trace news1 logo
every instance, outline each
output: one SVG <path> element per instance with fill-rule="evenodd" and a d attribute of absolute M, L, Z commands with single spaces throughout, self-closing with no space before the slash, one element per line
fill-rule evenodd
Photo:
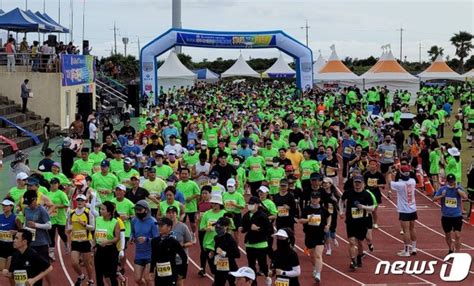
<path fill-rule="evenodd" d="M 431 275 L 435 273 L 435 267 L 439 261 L 396 261 L 392 262 L 386 261 L 380 261 L 376 267 L 375 274 L 377 275 L 381 274 L 382 267 L 384 269 L 382 274 L 385 275 L 391 274 L 395 275 L 410 274 L 418 274 Z M 439 273 L 440 279 L 446 282 L 460 282 L 468 277 L 472 261 L 471 255 L 467 253 L 451 253 L 445 257 Z M 447 263 L 451 261 L 450 265 Z"/>

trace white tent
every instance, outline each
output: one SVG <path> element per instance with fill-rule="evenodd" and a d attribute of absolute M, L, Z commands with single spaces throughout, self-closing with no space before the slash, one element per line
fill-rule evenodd
<path fill-rule="evenodd" d="M 263 73 L 264 76 L 272 78 L 293 78 L 296 74 L 294 70 L 289 67 L 289 66 L 284 59 L 282 54 L 280 52 L 280 55 L 276 62 L 267 70 Z"/>
<path fill-rule="evenodd" d="M 196 74 L 191 71 L 181 63 L 174 51 L 171 51 L 168 57 L 158 70 L 158 84 L 165 92 L 172 88 L 189 87 L 193 86 L 197 77 Z"/>
<path fill-rule="evenodd" d="M 315 76 L 324 66 L 325 66 L 327 62 L 322 56 L 321 52 L 320 51 L 319 56 L 313 65 L 313 72 Z"/>
<path fill-rule="evenodd" d="M 467 79 L 472 80 L 474 79 L 474 68 L 472 69 L 468 72 L 462 75 L 463 77 L 463 78 Z"/>
<path fill-rule="evenodd" d="M 431 65 L 424 71 L 417 76 L 423 81 L 438 79 L 459 80 L 463 80 L 464 77 L 451 69 L 442 58 L 442 55 L 438 55 Z"/>
<path fill-rule="evenodd" d="M 343 86 L 350 86 L 360 84 L 361 82 L 360 78 L 349 69 L 339 58 L 336 52 L 334 44 L 331 47 L 332 52 L 326 64 L 314 75 L 314 79 L 316 83 L 320 86 L 324 86 L 325 83 L 334 83 Z"/>
<path fill-rule="evenodd" d="M 236 77 L 240 76 L 247 77 L 251 77 L 260 78 L 260 74 L 253 70 L 247 63 L 244 59 L 242 55 L 240 55 L 238 59 L 228 70 L 221 74 L 221 78 L 232 77 Z"/>
<path fill-rule="evenodd" d="M 369 88 L 379 86 L 386 86 L 390 91 L 401 90 L 408 90 L 412 95 L 411 103 L 413 104 L 416 99 L 416 94 L 419 90 L 419 79 L 407 72 L 394 58 L 392 52 L 389 50 L 387 52 L 383 53 L 380 59 L 374 66 L 360 77 L 364 79 L 364 88 L 368 89 Z M 389 45 L 384 48 L 389 49 Z"/>

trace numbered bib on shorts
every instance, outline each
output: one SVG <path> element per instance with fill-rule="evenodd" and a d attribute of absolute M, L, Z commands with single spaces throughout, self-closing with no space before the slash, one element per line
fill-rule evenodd
<path fill-rule="evenodd" d="M 230 271 L 229 260 L 228 258 L 217 257 L 216 262 L 215 260 L 216 269 L 219 271 Z"/>
<path fill-rule="evenodd" d="M 275 279 L 275 286 L 289 286 L 290 284 L 290 280 L 287 278 L 280 278 L 282 277 Z"/>
<path fill-rule="evenodd" d="M 326 168 L 326 172 L 327 176 L 335 176 L 336 174 L 335 170 L 330 168 Z"/>
<path fill-rule="evenodd" d="M 23 228 L 31 232 L 32 236 L 32 241 L 35 241 L 36 235 L 36 229 L 25 227 Z"/>
<path fill-rule="evenodd" d="M 308 215 L 308 224 L 312 226 L 319 226 L 321 223 L 321 215 L 317 214 L 313 214 L 315 215 Z"/>
<path fill-rule="evenodd" d="M 96 229 L 95 234 L 96 241 L 99 243 L 104 241 L 107 240 L 107 230 L 103 229 Z"/>
<path fill-rule="evenodd" d="M 0 241 L 5 242 L 12 242 L 13 240 L 13 236 L 11 232 L 9 231 L 0 231 Z"/>
<path fill-rule="evenodd" d="M 87 241 L 87 231 L 85 230 L 74 230 L 73 232 L 72 230 L 71 239 L 73 241 Z"/>
<path fill-rule="evenodd" d="M 367 182 L 367 185 L 370 187 L 377 187 L 378 185 L 378 179 L 374 178 L 369 178 Z"/>
<path fill-rule="evenodd" d="M 289 209 L 286 208 L 282 206 L 279 206 L 278 209 L 278 216 L 281 217 L 288 217 L 289 215 Z"/>
<path fill-rule="evenodd" d="M 345 147 L 344 149 L 344 153 L 347 154 L 352 154 L 352 150 L 354 150 L 350 147 Z"/>
<path fill-rule="evenodd" d="M 351 210 L 352 218 L 355 219 L 362 218 L 363 216 L 363 210 L 356 208 L 351 208 Z"/>
<path fill-rule="evenodd" d="M 447 198 L 449 197 L 445 198 L 445 203 L 446 207 L 451 208 L 457 208 L 457 198 Z"/>
<path fill-rule="evenodd" d="M 162 263 L 156 263 L 156 272 L 158 277 L 167 277 L 172 275 L 172 270 L 170 262 L 166 262 Z"/>
<path fill-rule="evenodd" d="M 15 283 L 15 285 L 26 285 L 26 283 L 28 279 L 28 275 L 26 270 L 16 270 L 13 272 L 13 276 Z"/>

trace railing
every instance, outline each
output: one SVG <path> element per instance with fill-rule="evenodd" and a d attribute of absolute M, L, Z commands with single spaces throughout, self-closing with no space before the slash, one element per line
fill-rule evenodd
<path fill-rule="evenodd" d="M 9 62 L 8 54 L 4 52 L 0 52 L 0 66 L 7 66 L 7 71 L 16 71 L 17 67 L 21 67 L 27 71 L 39 72 L 56 73 L 60 72 L 60 58 L 55 54 L 43 54 L 39 53 L 35 54 L 29 53 L 15 53 L 13 61 Z"/>
<path fill-rule="evenodd" d="M 112 98 L 114 98 L 121 102 L 126 103 L 128 98 L 128 96 L 110 86 L 103 82 L 97 79 L 96 78 L 96 82 L 97 88 L 101 89 L 103 91 Z"/>
<path fill-rule="evenodd" d="M 35 134 L 27 130 L 13 122 L 2 116 L 0 116 L 0 121 L 4 121 L 5 123 L 6 124 L 11 126 L 17 129 L 17 136 L 20 136 L 22 132 L 29 137 L 31 137 L 37 146 L 40 142 L 39 137 Z"/>
<path fill-rule="evenodd" d="M 114 88 L 118 90 L 123 93 L 127 88 L 125 85 L 116 80 L 109 76 L 108 76 L 101 72 L 98 72 L 97 74 L 97 78 L 101 81 Z"/>

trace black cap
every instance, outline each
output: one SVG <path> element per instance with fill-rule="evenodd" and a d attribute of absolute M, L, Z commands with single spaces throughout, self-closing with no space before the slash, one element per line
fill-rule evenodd
<path fill-rule="evenodd" d="M 150 173 L 151 172 L 152 173 L 156 173 L 156 169 L 153 167 L 146 167 L 145 170 Z"/>
<path fill-rule="evenodd" d="M 324 178 L 321 176 L 322 175 L 316 172 L 312 172 L 314 173 L 311 173 L 310 178 L 310 180 L 321 180 Z"/>
<path fill-rule="evenodd" d="M 53 184 L 60 183 L 60 180 L 57 178 L 53 178 L 50 180 L 50 184 Z"/>
<path fill-rule="evenodd" d="M 230 224 L 230 219 L 227 217 L 222 217 L 218 219 L 216 223 L 212 224 L 215 226 L 215 225 L 224 226 L 229 226 Z"/>
<path fill-rule="evenodd" d="M 81 152 L 86 153 L 88 153 L 90 151 L 89 148 L 83 148 L 82 147 Z"/>
<path fill-rule="evenodd" d="M 45 156 L 48 156 L 54 153 L 54 150 L 50 149 L 52 148 L 47 148 L 44 152 Z"/>
<path fill-rule="evenodd" d="M 172 205 L 173 206 L 169 206 L 166 210 L 166 213 L 171 212 L 179 213 L 178 212 L 178 211 L 177 207 Z"/>
<path fill-rule="evenodd" d="M 311 193 L 311 198 L 320 198 L 321 196 L 320 192 L 316 191 Z"/>
<path fill-rule="evenodd" d="M 248 204 L 260 204 L 261 202 L 261 200 L 257 197 L 254 196 L 250 198 L 248 202 Z"/>
<path fill-rule="evenodd" d="M 280 180 L 280 185 L 288 185 L 288 180 L 285 178 L 284 178 Z"/>
<path fill-rule="evenodd" d="M 453 174 L 448 174 L 446 178 L 448 182 L 449 181 L 455 181 L 456 179 L 455 175 Z"/>
<path fill-rule="evenodd" d="M 163 217 L 158 220 L 158 225 L 167 225 L 171 227 L 173 226 L 173 221 L 170 219 L 166 217 Z"/>
<path fill-rule="evenodd" d="M 24 201 L 23 201 L 25 205 L 30 205 L 38 196 L 36 191 L 32 190 L 29 190 L 25 192 L 23 197 L 24 199 Z"/>
<path fill-rule="evenodd" d="M 272 162 L 275 163 L 279 163 L 279 158 L 277 157 L 273 157 Z"/>
<path fill-rule="evenodd" d="M 219 173 L 216 171 L 212 171 L 209 176 L 211 178 L 218 178 L 219 177 Z"/>

